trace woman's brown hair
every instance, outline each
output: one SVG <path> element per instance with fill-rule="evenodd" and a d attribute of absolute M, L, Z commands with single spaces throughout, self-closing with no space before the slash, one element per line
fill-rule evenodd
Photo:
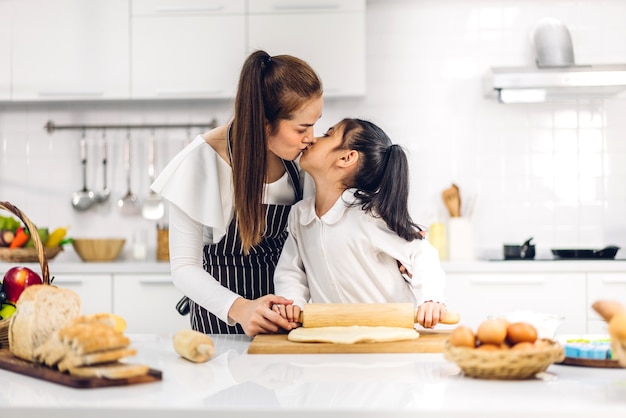
<path fill-rule="evenodd" d="M 321 79 L 305 61 L 289 55 L 270 56 L 266 51 L 256 51 L 251 54 L 244 63 L 240 76 L 236 98 L 232 128 L 232 160 L 235 208 L 243 250 L 247 254 L 252 247 L 260 242 L 265 229 L 265 208 L 263 204 L 263 194 L 266 172 L 267 136 L 265 126 L 269 124 L 271 132 L 277 132 L 280 120 L 290 120 L 294 114 L 305 102 L 323 94 Z"/>

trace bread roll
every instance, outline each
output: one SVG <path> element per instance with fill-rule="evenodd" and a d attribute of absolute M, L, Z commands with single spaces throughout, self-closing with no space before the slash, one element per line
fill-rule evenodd
<path fill-rule="evenodd" d="M 206 362 L 212 358 L 215 352 L 213 342 L 209 336 L 200 332 L 194 330 L 186 329 L 176 333 L 173 338 L 173 345 L 176 352 L 182 357 L 192 362 L 199 363 Z"/>
<path fill-rule="evenodd" d="M 592 304 L 592 308 L 606 321 L 610 321 L 614 315 L 620 312 L 624 312 L 626 308 L 618 301 L 610 300 L 598 300 Z"/>
<path fill-rule="evenodd" d="M 54 285 L 30 285 L 22 293 L 16 304 L 16 311 L 12 317 L 9 326 L 9 349 L 15 356 L 34 363 L 34 351 L 43 344 L 58 330 L 71 322 L 81 314 L 81 302 L 79 297 L 73 290 L 59 288 Z"/>

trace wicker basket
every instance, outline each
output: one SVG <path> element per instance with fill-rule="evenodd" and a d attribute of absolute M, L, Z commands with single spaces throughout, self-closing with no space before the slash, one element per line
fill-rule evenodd
<path fill-rule="evenodd" d="M 546 346 L 525 350 L 513 350 L 505 349 L 494 351 L 487 351 L 466 347 L 456 347 L 451 345 L 449 341 L 445 341 L 443 353 L 446 359 L 456 363 L 467 377 L 486 379 L 515 380 L 529 379 L 546 370 L 552 363 L 562 361 L 564 357 L 564 348 L 559 344 L 550 340 L 545 340 Z"/>
<path fill-rule="evenodd" d="M 37 232 L 37 228 L 25 214 L 19 209 L 10 203 L 0 201 L 0 208 L 9 211 L 18 217 L 24 224 L 30 233 L 33 240 L 37 257 L 35 261 L 39 261 L 42 274 L 41 277 L 44 285 L 50 285 L 50 279 L 48 263 L 48 258 L 42 242 Z M 0 348 L 8 348 L 8 334 L 11 318 L 8 318 L 0 320 Z M 9 251 L 15 251 L 15 249 Z"/>
<path fill-rule="evenodd" d="M 8 248 L 0 248 L 0 260 L 5 262 L 18 263 L 36 262 L 40 259 L 36 248 L 16 248 L 12 249 Z M 48 260 L 54 259 L 62 250 L 62 246 L 52 248 L 44 247 L 44 251 Z"/>

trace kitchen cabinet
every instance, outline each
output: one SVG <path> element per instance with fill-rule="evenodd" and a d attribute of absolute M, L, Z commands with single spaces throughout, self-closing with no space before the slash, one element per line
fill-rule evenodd
<path fill-rule="evenodd" d="M 70 100 L 125 99 L 129 97 L 130 86 L 129 67 L 129 0 L 23 0 L 13 2 L 12 49 L 11 69 L 12 73 L 12 100 Z"/>
<path fill-rule="evenodd" d="M 598 333 L 607 334 L 607 323 L 593 310 L 592 305 L 595 301 L 603 299 L 608 300 L 616 300 L 626 305 L 626 273 L 619 273 L 604 272 L 600 273 L 587 273 L 587 298 L 588 332 L 593 333 Z"/>
<path fill-rule="evenodd" d="M 11 15 L 11 3 L 7 0 L 0 0 L 0 100 L 9 100 L 11 95 Z"/>
<path fill-rule="evenodd" d="M 134 274 L 115 274 L 113 284 L 113 312 L 121 316 L 127 321 L 127 333 L 173 333 L 185 328 L 190 328 L 189 316 L 181 316 L 174 307 L 183 295 L 174 287 L 170 274 L 162 274 L 150 273 L 144 274 L 136 273 Z"/>
<path fill-rule="evenodd" d="M 108 274 L 93 274 L 87 275 L 62 273 L 64 274 L 55 274 L 53 284 L 59 287 L 69 289 L 75 292 L 79 295 L 81 301 L 82 313 L 86 314 L 106 312 L 113 312 L 112 289 L 112 275 Z"/>
<path fill-rule="evenodd" d="M 474 274 L 448 273 L 446 290 L 449 309 L 461 313 L 461 323 L 474 329 L 490 315 L 520 310 L 527 310 L 565 316 L 558 330 L 559 333 L 587 333 L 587 314 L 586 277 L 585 273 L 568 274 L 558 273 L 479 273 Z"/>
<path fill-rule="evenodd" d="M 248 52 L 259 49 L 266 50 L 270 55 L 283 54 L 290 54 L 306 60 L 319 74 L 323 82 L 325 96 L 363 96 L 366 90 L 365 57 L 365 0 L 336 0 L 329 2 L 324 2 L 289 0 L 256 0 L 249 2 Z"/>
<path fill-rule="evenodd" d="M 240 69 L 246 54 L 245 45 L 246 21 L 244 0 L 134 0 L 132 4 L 131 34 L 132 44 L 131 73 L 131 97 L 137 99 L 192 98 L 231 98 L 235 96 Z"/>

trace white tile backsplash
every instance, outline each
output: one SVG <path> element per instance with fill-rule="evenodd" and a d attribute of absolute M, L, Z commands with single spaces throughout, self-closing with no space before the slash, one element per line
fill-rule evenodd
<path fill-rule="evenodd" d="M 539 256 L 549 257 L 552 247 L 599 247 L 613 243 L 626 248 L 626 93 L 616 98 L 530 105 L 503 105 L 483 96 L 482 76 L 490 66 L 533 65 L 534 55 L 529 33 L 536 21 L 543 17 L 559 17 L 570 29 L 577 63 L 626 63 L 626 24 L 626 0 L 476 0 L 369 0 L 367 12 L 367 97 L 328 100 L 315 133 L 320 134 L 336 121 L 347 116 L 370 119 L 379 124 L 397 142 L 406 146 L 412 162 L 411 209 L 416 222 L 427 225 L 445 214 L 440 193 L 453 182 L 459 185 L 466 205 L 475 198 L 473 221 L 476 254 L 481 258 L 500 257 L 502 243 L 520 243 L 533 235 Z M 108 202 L 84 212 L 75 212 L 70 205 L 71 194 L 82 187 L 78 131 L 57 131 L 50 135 L 43 128 L 48 119 L 60 124 L 203 123 L 215 118 L 222 124 L 232 115 L 232 101 L 37 103 L 0 104 L 0 198 L 20 206 L 37 224 L 52 226 L 70 225 L 71 236 L 121 236 L 130 239 L 134 230 L 146 229 L 149 242 L 155 243 L 155 221 L 121 216 L 115 202 L 127 192 L 123 155 L 124 131 L 105 132 L 108 149 L 108 186 L 113 190 Z M 148 193 L 147 154 L 150 131 L 133 131 L 131 190 L 141 197 Z M 157 171 L 203 128 L 157 131 Z M 102 131 L 88 131 L 88 186 L 98 191 L 103 186 L 101 157 Z"/>

